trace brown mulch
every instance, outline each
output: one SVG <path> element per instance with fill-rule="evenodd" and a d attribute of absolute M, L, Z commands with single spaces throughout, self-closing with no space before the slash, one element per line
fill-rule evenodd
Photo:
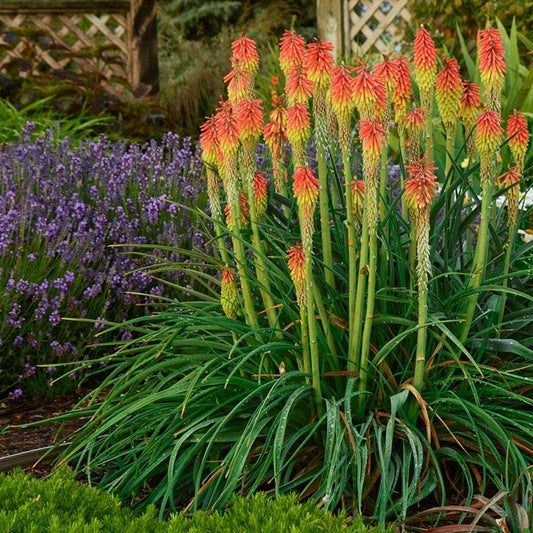
<path fill-rule="evenodd" d="M 7 401 L 0 404 L 0 458 L 23 452 L 53 445 L 61 436 L 65 436 L 80 428 L 85 423 L 85 419 L 76 419 L 70 420 L 62 427 L 60 422 L 47 422 L 40 425 L 29 427 L 19 427 L 25 424 L 43 421 L 67 412 L 72 408 L 84 397 L 87 391 L 72 392 L 57 398 L 44 398 Z M 33 466 L 24 468 L 25 472 L 30 472 L 38 478 L 48 474 L 51 470 L 51 465 L 39 463 Z"/>

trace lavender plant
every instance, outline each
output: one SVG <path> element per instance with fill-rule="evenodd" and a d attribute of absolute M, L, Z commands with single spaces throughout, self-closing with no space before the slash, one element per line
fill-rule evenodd
<path fill-rule="evenodd" d="M 3 145 L 0 151 L 0 332 L 1 390 L 12 397 L 19 396 L 23 390 L 45 393 L 55 377 L 66 370 L 61 366 L 77 359 L 87 358 L 99 340 L 96 336 L 106 322 L 119 322 L 145 313 L 144 302 L 164 296 L 172 299 L 175 295 L 167 283 L 181 284 L 184 273 L 176 268 L 164 279 L 148 275 L 145 267 L 185 260 L 178 249 L 204 246 L 203 236 L 198 230 L 191 213 L 175 202 L 202 203 L 203 188 L 197 151 L 189 139 L 181 139 L 169 132 L 160 142 L 153 141 L 144 145 L 113 142 L 104 137 L 94 141 L 82 141 L 77 147 L 69 137 L 57 142 L 51 129 L 43 138 L 32 140 L 33 125 L 29 122 L 17 142 Z M 148 244 L 154 249 L 149 256 L 129 254 L 133 246 Z M 129 332 L 117 331 L 115 338 L 126 338 Z M 66 322 L 65 318 L 84 319 Z M 172 252 L 162 249 L 171 246 Z"/>

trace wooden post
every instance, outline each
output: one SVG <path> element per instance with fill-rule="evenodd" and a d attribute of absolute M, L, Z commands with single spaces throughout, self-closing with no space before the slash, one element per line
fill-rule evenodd
<path fill-rule="evenodd" d="M 322 40 L 330 42 L 334 45 L 335 51 L 336 59 L 343 59 L 346 52 L 345 47 L 345 34 L 344 0 L 317 0 L 317 21 L 318 37 Z"/>
<path fill-rule="evenodd" d="M 131 0 L 129 19 L 130 28 L 129 35 L 131 82 L 134 95 L 138 98 L 159 95 L 159 75 L 157 41 L 157 0 Z"/>

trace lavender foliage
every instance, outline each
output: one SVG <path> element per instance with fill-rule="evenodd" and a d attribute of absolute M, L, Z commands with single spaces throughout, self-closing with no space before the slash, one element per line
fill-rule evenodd
<path fill-rule="evenodd" d="M 143 272 L 148 258 L 129 253 L 138 244 L 153 244 L 157 248 L 149 251 L 172 261 L 184 261 L 179 252 L 163 252 L 158 246 L 185 248 L 204 246 L 204 237 L 194 222 L 190 211 L 180 207 L 180 203 L 202 207 L 206 203 L 199 156 L 190 139 L 182 139 L 170 132 L 159 142 L 153 141 L 143 145 L 113 142 L 104 137 L 75 145 L 68 137 L 57 143 L 50 132 L 40 139 L 31 141 L 32 127 L 29 123 L 17 142 L 0 147 L 0 295 L 0 388 L 7 397 L 18 398 L 28 383 L 49 383 L 66 369 L 55 365 L 90 356 L 89 345 L 99 344 L 96 335 L 107 321 L 120 322 L 146 312 L 146 298 L 132 293 L 174 297 L 167 286 Z M 177 271 L 170 274 L 178 282 L 184 272 Z M 86 319 L 86 322 L 61 320 L 64 318 Z M 125 248 L 109 247 L 116 244 L 133 245 Z"/>

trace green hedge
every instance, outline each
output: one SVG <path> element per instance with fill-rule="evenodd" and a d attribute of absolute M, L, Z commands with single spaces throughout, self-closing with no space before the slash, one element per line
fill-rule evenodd
<path fill-rule="evenodd" d="M 344 515 L 336 516 L 320 508 L 311 502 L 300 504 L 294 495 L 284 496 L 272 501 L 262 493 L 255 494 L 251 499 L 235 498 L 231 507 L 224 512 L 208 514 L 199 511 L 188 517 L 183 514 L 174 515 L 167 521 L 158 520 L 153 506 L 141 515 L 123 506 L 118 498 L 108 493 L 76 482 L 71 470 L 61 469 L 46 481 L 36 479 L 18 470 L 7 475 L 0 474 L 0 531 L 15 533 L 59 533 L 69 532 L 84 533 L 111 532 L 130 533 L 182 532 L 195 533 L 234 533 L 238 532 L 289 533 L 347 532 L 360 533 L 386 533 L 382 527 L 368 528 L 360 520 L 350 523 Z"/>

